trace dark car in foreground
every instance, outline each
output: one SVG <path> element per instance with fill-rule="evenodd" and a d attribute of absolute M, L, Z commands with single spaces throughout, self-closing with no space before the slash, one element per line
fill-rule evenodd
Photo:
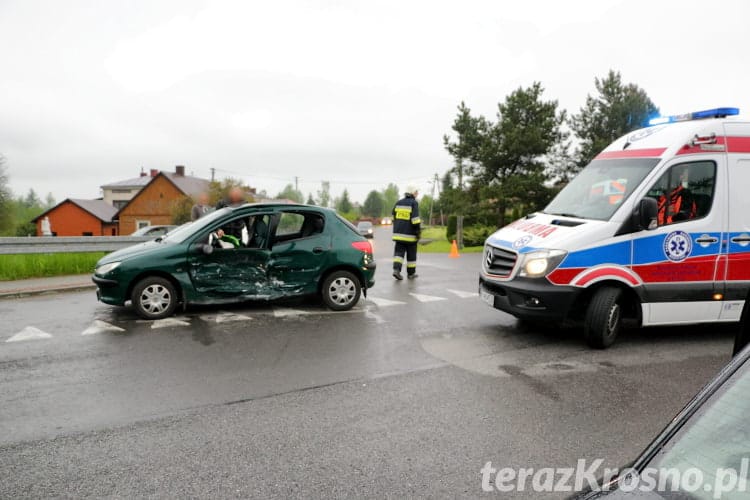
<path fill-rule="evenodd" d="M 217 304 L 255 300 L 269 300 L 318 294 L 332 310 L 348 310 L 358 302 L 361 293 L 374 285 L 375 264 L 371 244 L 360 235 L 355 227 L 331 210 L 307 205 L 248 204 L 237 208 L 224 208 L 192 223 L 183 225 L 160 238 L 111 253 L 98 262 L 93 276 L 99 300 L 107 304 L 121 306 L 130 301 L 138 315 L 149 320 L 170 316 L 179 306 L 186 307 L 190 304 Z M 242 226 L 242 237 L 234 239 L 222 235 L 222 229 Z"/>
<path fill-rule="evenodd" d="M 600 491 L 590 491 L 574 497 L 580 499 L 598 499 L 607 500 L 640 498 L 657 499 L 750 499 L 750 401 L 750 348 L 745 348 L 709 383 L 703 388 L 629 467 L 620 471 L 620 475 L 604 483 Z"/>

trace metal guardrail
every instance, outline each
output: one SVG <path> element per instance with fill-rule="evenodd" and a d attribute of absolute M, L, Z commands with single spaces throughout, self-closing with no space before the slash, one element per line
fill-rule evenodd
<path fill-rule="evenodd" d="M 87 237 L 0 237 L 0 255 L 25 254 L 54 253 L 95 252 L 110 252 L 154 239 L 154 237 L 110 236 L 95 236 Z"/>

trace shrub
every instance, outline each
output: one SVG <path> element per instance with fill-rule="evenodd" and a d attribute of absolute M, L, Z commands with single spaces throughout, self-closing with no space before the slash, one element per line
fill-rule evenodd
<path fill-rule="evenodd" d="M 496 231 L 496 227 L 492 226 L 477 224 L 475 224 L 464 228 L 464 235 L 463 240 L 464 246 L 482 246 L 487 238 Z"/>

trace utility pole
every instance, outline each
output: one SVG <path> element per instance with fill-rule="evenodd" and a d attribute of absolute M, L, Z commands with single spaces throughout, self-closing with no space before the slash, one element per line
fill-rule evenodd
<path fill-rule="evenodd" d="M 213 167 L 210 168 L 211 174 L 211 182 L 214 182 L 215 180 L 215 170 L 217 170 Z"/>
<path fill-rule="evenodd" d="M 298 176 L 295 176 L 294 179 L 295 185 L 294 183 L 295 187 L 295 191 L 298 191 L 298 178 L 299 180 Z"/>

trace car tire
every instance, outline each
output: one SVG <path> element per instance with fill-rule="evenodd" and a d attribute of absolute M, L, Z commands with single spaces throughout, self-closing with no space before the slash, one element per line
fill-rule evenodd
<path fill-rule="evenodd" d="M 178 304 L 179 299 L 176 287 L 168 280 L 164 278 L 156 276 L 151 276 L 143 279 L 136 284 L 131 295 L 132 304 L 136 312 L 141 318 L 146 319 L 153 320 L 165 318 L 173 314 Z"/>
<path fill-rule="evenodd" d="M 326 306 L 335 311 L 344 311 L 349 310 L 356 305 L 359 300 L 361 293 L 361 286 L 360 281 L 353 273 L 346 271 L 334 271 L 324 279 L 321 289 L 321 297 Z"/>
<path fill-rule="evenodd" d="M 591 348 L 604 349 L 613 344 L 622 326 L 622 290 L 616 287 L 605 286 L 595 292 L 588 306 L 584 322 L 584 336 L 587 343 Z"/>

